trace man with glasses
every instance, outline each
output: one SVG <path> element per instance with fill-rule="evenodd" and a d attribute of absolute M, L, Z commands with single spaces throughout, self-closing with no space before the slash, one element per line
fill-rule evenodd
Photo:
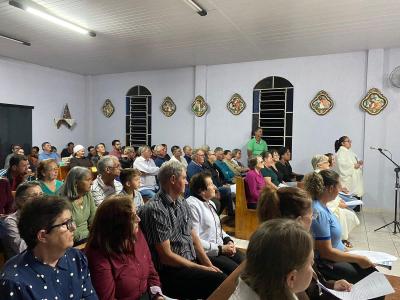
<path fill-rule="evenodd" d="M 28 201 L 42 196 L 43 193 L 38 182 L 33 181 L 31 182 L 26 182 L 22 184 L 17 188 L 15 198 L 15 203 L 17 211 L 7 216 L 4 221 L 5 226 L 6 230 L 6 235 L 2 240 L 2 244 L 5 250 L 6 260 L 22 252 L 26 249 L 26 243 L 20 236 L 17 224 L 20 216 L 20 212 L 24 205 Z"/>
<path fill-rule="evenodd" d="M 98 298 L 91 282 L 87 260 L 84 254 L 79 250 L 72 248 L 75 225 L 71 217 L 71 203 L 63 198 L 52 196 L 47 196 L 36 200 L 27 202 L 21 211 L 18 227 L 21 236 L 26 242 L 27 250 L 9 260 L 4 267 L 0 283 L 0 295 L 3 300 L 19 299 L 23 300 L 36 299 L 88 299 L 93 300 Z"/>
<path fill-rule="evenodd" d="M 122 184 L 115 179 L 120 176 L 121 166 L 119 160 L 114 156 L 108 155 L 100 159 L 97 165 L 98 173 L 97 178 L 93 182 L 91 189 L 91 192 L 96 205 L 99 206 L 104 199 L 109 196 L 119 194 L 123 188 Z"/>

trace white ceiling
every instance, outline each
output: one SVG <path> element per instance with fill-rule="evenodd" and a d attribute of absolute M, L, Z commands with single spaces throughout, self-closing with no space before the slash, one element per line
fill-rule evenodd
<path fill-rule="evenodd" d="M 48 22 L 9 5 L 7 0 L 0 0 L 0 32 L 33 43 L 30 48 L 0 38 L 0 55 L 41 65 L 83 74 L 99 74 L 216 64 L 281 58 L 325 54 L 379 48 L 400 47 L 400 0 L 206 0 L 197 0 L 208 12 L 207 16 L 201 17 L 182 0 L 37 0 L 35 1 L 57 15 L 96 32 L 97 36 L 93 38 L 75 33 Z"/>

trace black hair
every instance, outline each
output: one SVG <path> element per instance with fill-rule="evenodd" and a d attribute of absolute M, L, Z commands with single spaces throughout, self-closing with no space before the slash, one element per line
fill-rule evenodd
<path fill-rule="evenodd" d="M 348 138 L 347 136 L 343 136 L 341 137 L 337 140 L 336 140 L 334 145 L 335 149 L 335 152 L 337 152 L 342 145 L 342 144 L 346 138 Z"/>
<path fill-rule="evenodd" d="M 117 139 L 112 141 L 112 146 L 116 146 L 115 145 L 118 141 L 120 144 L 120 140 Z"/>

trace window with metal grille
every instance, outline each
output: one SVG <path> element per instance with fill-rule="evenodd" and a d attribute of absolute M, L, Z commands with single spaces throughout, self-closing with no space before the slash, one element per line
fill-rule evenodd
<path fill-rule="evenodd" d="M 151 99 L 152 97 L 150 91 L 146 87 L 137 85 L 131 88 L 128 92 L 126 96 L 126 145 L 137 147 L 145 145 L 151 145 Z"/>
<path fill-rule="evenodd" d="M 253 105 L 252 128 L 253 132 L 257 127 L 261 127 L 263 130 L 263 138 L 267 143 L 269 148 L 279 148 L 284 146 L 292 148 L 292 136 L 293 114 L 293 86 L 289 81 L 284 78 L 276 76 L 271 76 L 259 81 L 255 86 L 253 92 Z"/>

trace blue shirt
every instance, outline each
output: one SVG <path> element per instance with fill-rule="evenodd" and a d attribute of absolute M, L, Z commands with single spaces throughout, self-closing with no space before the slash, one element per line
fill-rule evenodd
<path fill-rule="evenodd" d="M 84 299 L 97 300 L 98 298 L 92 285 L 89 272 L 87 259 L 81 251 L 70 247 L 59 260 L 55 267 L 44 264 L 34 257 L 33 253 L 28 250 L 10 259 L 3 268 L 0 279 L 0 294 L 2 300 L 24 300 L 35 299 L 74 300 Z"/>
<path fill-rule="evenodd" d="M 39 161 L 51 159 L 54 159 L 57 163 L 59 160 L 59 158 L 57 154 L 53 152 L 48 153 L 46 152 L 42 152 L 41 154 L 40 152 L 38 159 L 39 157 Z"/>
<path fill-rule="evenodd" d="M 331 240 L 332 247 L 342 251 L 344 251 L 345 247 L 341 240 L 341 227 L 339 222 L 336 216 L 324 205 L 318 200 L 313 200 L 313 216 L 315 217 L 312 222 L 311 230 L 315 240 Z"/>
<path fill-rule="evenodd" d="M 226 181 L 229 183 L 232 183 L 235 176 L 234 172 L 230 169 L 226 163 L 221 160 L 217 160 L 216 159 L 215 164 L 217 167 L 222 173 L 225 180 Z"/>
<path fill-rule="evenodd" d="M 154 161 L 154 162 L 157 167 L 161 167 L 163 163 L 167 161 L 167 159 L 162 157 L 157 156 L 155 160 Z"/>

